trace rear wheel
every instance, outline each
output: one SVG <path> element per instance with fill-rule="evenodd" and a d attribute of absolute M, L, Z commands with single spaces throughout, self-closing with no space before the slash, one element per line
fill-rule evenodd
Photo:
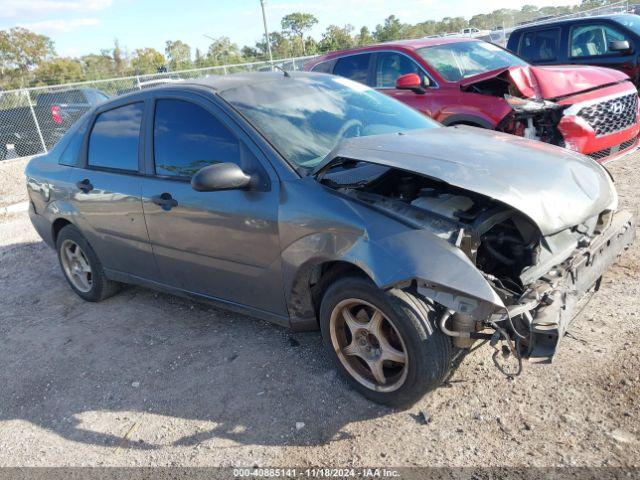
<path fill-rule="evenodd" d="M 56 240 L 56 245 L 59 261 L 63 272 L 70 286 L 79 296 L 88 301 L 97 302 L 112 296 L 119 290 L 119 284 L 106 278 L 102 265 L 89 243 L 75 226 L 67 225 L 60 230 Z"/>
<path fill-rule="evenodd" d="M 408 406 L 416 402 L 427 392 L 436 388 L 446 376 L 450 369 L 452 354 L 451 340 L 435 328 L 435 312 L 430 306 L 412 294 L 400 290 L 382 291 L 369 280 L 361 277 L 347 277 L 336 282 L 328 288 L 322 300 L 320 315 L 321 327 L 324 342 L 338 369 L 355 389 L 373 401 L 392 406 Z"/>

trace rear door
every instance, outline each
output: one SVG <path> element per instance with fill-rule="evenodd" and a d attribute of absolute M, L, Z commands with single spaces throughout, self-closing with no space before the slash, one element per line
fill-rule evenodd
<path fill-rule="evenodd" d="M 79 168 L 70 168 L 70 180 L 73 190 L 69 196 L 77 215 L 76 222 L 93 247 L 105 268 L 117 272 L 151 279 L 158 276 L 145 224 L 141 198 L 141 127 L 145 106 L 144 101 L 140 100 L 110 105 L 100 110 L 91 121 L 90 132 L 85 140 Z"/>
<path fill-rule="evenodd" d="M 142 189 L 145 216 L 150 238 L 163 283 L 175 288 L 207 296 L 226 303 L 252 307 L 261 311 L 284 316 L 286 312 L 282 285 L 278 228 L 279 179 L 252 142 L 214 102 L 195 94 L 177 92 L 160 94 L 155 101 L 152 118 L 147 127 L 148 134 L 146 164 L 147 173 Z M 201 168 L 218 162 L 235 162 L 246 173 L 258 177 L 258 186 L 250 191 L 235 190 L 206 192 L 194 191 L 190 184 L 190 177 Z"/>
<path fill-rule="evenodd" d="M 518 54 L 523 58 L 533 64 L 538 65 L 547 65 L 561 63 L 564 59 L 561 47 L 561 29 L 557 27 L 543 28 L 533 30 L 522 32 L 518 48 Z"/>
<path fill-rule="evenodd" d="M 351 54 L 337 59 L 333 67 L 333 74 L 341 76 L 366 85 L 371 85 L 372 81 L 370 68 L 371 66 L 372 53 L 363 53 L 359 54 Z"/>
<path fill-rule="evenodd" d="M 569 63 L 599 66 L 621 70 L 633 78 L 635 74 L 636 48 L 632 38 L 620 27 L 611 23 L 595 21 L 587 24 L 583 23 L 572 26 L 569 31 Z M 628 52 L 611 51 L 609 47 L 612 41 L 628 41 L 631 48 Z"/>

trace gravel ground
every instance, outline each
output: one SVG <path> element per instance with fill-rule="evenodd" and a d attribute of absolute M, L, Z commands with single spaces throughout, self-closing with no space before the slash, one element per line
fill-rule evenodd
<path fill-rule="evenodd" d="M 294 334 L 261 321 L 140 288 L 130 288 L 100 304 L 83 303 L 66 285 L 53 252 L 40 242 L 24 213 L 5 218 L 0 229 L 0 466 L 158 465 L 259 466 L 325 465 L 342 466 L 607 466 L 640 467 L 640 339 L 640 242 L 636 243 L 606 275 L 601 290 L 578 317 L 552 365 L 525 364 L 524 374 L 509 381 L 493 367 L 490 347 L 483 347 L 465 358 L 446 385 L 427 396 L 408 411 L 397 411 L 372 404 L 349 389 L 335 374 L 323 352 L 319 333 Z M 624 206 L 639 211 L 640 154 L 611 165 Z"/>
<path fill-rule="evenodd" d="M 25 185 L 24 169 L 30 157 L 17 159 L 0 161 L 0 208 L 13 204 L 27 200 Z"/>

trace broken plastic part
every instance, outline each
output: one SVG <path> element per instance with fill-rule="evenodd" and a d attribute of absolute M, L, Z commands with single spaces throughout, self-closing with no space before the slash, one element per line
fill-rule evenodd
<path fill-rule="evenodd" d="M 546 100 L 537 100 L 525 99 L 506 94 L 504 96 L 505 100 L 513 110 L 519 113 L 531 113 L 562 108 L 561 106 L 553 102 Z"/>

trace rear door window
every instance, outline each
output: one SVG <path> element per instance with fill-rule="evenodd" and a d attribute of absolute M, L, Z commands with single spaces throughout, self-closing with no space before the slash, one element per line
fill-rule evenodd
<path fill-rule="evenodd" d="M 384 52 L 377 55 L 376 78 L 375 84 L 376 88 L 394 88 L 398 77 L 410 73 L 414 73 L 418 75 L 422 78 L 423 75 L 422 70 L 413 60 L 402 54 L 395 52 Z"/>
<path fill-rule="evenodd" d="M 155 171 L 157 175 L 184 178 L 189 178 L 201 168 L 215 163 L 230 162 L 235 163 L 242 167 L 239 140 L 217 119 L 209 112 L 202 107 L 187 101 L 172 99 L 161 99 L 156 102 L 154 125 L 154 151 Z"/>
<path fill-rule="evenodd" d="M 575 27 L 571 30 L 570 39 L 570 55 L 574 58 L 600 56 L 616 53 L 609 50 L 609 42 L 626 40 L 625 35 L 616 29 L 606 24 L 593 24 Z"/>
<path fill-rule="evenodd" d="M 337 60 L 333 73 L 336 75 L 342 76 L 361 83 L 367 84 L 368 80 L 369 62 L 370 64 L 371 54 L 359 54 L 355 55 L 350 55 Z"/>
<path fill-rule="evenodd" d="M 88 166 L 129 171 L 138 171 L 138 153 L 140 129 L 144 107 L 142 101 L 106 111 L 98 115 L 90 135 L 88 150 Z"/>
<path fill-rule="evenodd" d="M 552 61 L 556 60 L 559 46 L 560 36 L 560 28 L 554 28 L 552 29 L 538 30 L 524 33 L 521 41 L 519 53 L 523 57 L 532 62 L 537 62 Z"/>

